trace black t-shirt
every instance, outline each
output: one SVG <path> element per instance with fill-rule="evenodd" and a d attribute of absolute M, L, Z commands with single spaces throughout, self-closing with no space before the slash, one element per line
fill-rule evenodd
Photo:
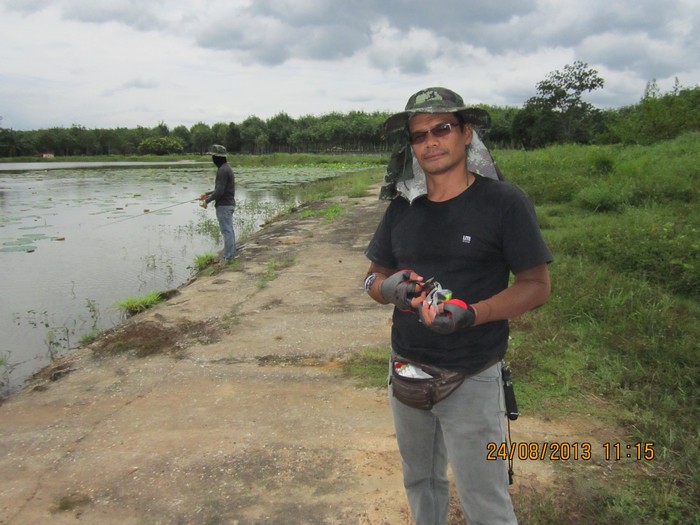
<path fill-rule="evenodd" d="M 460 195 L 446 202 L 431 202 L 424 196 L 411 203 L 400 197 L 390 203 L 365 253 L 370 260 L 386 268 L 411 269 L 426 279 L 433 277 L 445 288 L 452 290 L 453 296 L 470 304 L 489 298 L 507 287 L 510 273 L 516 274 L 552 260 L 552 256 L 541 235 L 534 208 L 528 196 L 516 185 L 477 176 L 475 182 Z M 450 369 L 473 373 L 480 371 L 492 358 L 505 356 L 508 338 L 508 321 L 496 321 L 447 335 L 437 334 L 418 322 L 418 314 L 393 309 L 392 345 L 394 351 L 410 359 Z"/>

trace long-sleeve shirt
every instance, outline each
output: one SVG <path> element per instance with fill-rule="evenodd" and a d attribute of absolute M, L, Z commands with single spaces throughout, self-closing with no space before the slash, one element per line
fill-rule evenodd
<path fill-rule="evenodd" d="M 204 202 L 208 203 L 215 201 L 215 206 L 235 206 L 235 178 L 234 171 L 228 163 L 224 163 L 217 170 L 215 182 L 215 188 L 213 192 L 209 192 Z"/>

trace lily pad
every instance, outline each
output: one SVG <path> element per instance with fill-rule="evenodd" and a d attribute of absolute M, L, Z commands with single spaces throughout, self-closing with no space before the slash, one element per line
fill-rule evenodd
<path fill-rule="evenodd" d="M 3 242 L 3 246 L 26 246 L 32 243 L 31 242 L 31 241 L 20 239 L 16 239 L 18 240 L 12 240 Z"/>
<path fill-rule="evenodd" d="M 40 240 L 49 239 L 49 237 L 42 233 L 38 233 L 40 234 L 24 234 L 20 239 L 20 241 L 24 241 L 26 243 L 30 243 L 34 241 Z"/>
<path fill-rule="evenodd" d="M 15 246 L 6 246 L 0 247 L 0 252 L 6 253 L 9 252 L 33 252 L 37 248 L 32 245 L 17 245 Z"/>
<path fill-rule="evenodd" d="M 28 230 L 43 229 L 48 228 L 48 225 L 44 224 L 40 225 L 28 226 L 23 226 L 16 228 L 19 230 Z"/>

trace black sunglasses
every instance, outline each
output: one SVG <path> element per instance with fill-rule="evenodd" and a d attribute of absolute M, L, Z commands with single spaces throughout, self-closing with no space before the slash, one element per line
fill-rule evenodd
<path fill-rule="evenodd" d="M 444 137 L 450 134 L 453 128 L 458 127 L 459 123 L 445 123 L 439 124 L 426 131 L 420 131 L 410 134 L 409 132 L 409 136 L 411 144 L 419 144 L 424 142 L 430 134 L 438 138 Z"/>

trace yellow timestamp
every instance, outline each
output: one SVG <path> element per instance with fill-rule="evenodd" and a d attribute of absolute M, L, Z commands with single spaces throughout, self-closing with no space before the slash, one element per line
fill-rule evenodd
<path fill-rule="evenodd" d="M 655 459 L 654 442 L 641 442 L 630 444 L 626 444 L 619 442 L 607 442 L 595 446 L 589 442 L 503 442 L 499 443 L 491 442 L 487 444 L 487 460 L 543 460 L 556 461 L 588 461 L 594 459 L 594 451 L 599 449 L 605 461 L 619 461 L 623 459 L 629 459 L 650 461 Z"/>
<path fill-rule="evenodd" d="M 626 444 L 618 442 L 607 442 L 602 444 L 605 458 L 606 461 L 619 461 L 623 459 L 629 459 L 650 461 L 655 459 L 654 442 L 639 442 L 630 444 Z"/>

